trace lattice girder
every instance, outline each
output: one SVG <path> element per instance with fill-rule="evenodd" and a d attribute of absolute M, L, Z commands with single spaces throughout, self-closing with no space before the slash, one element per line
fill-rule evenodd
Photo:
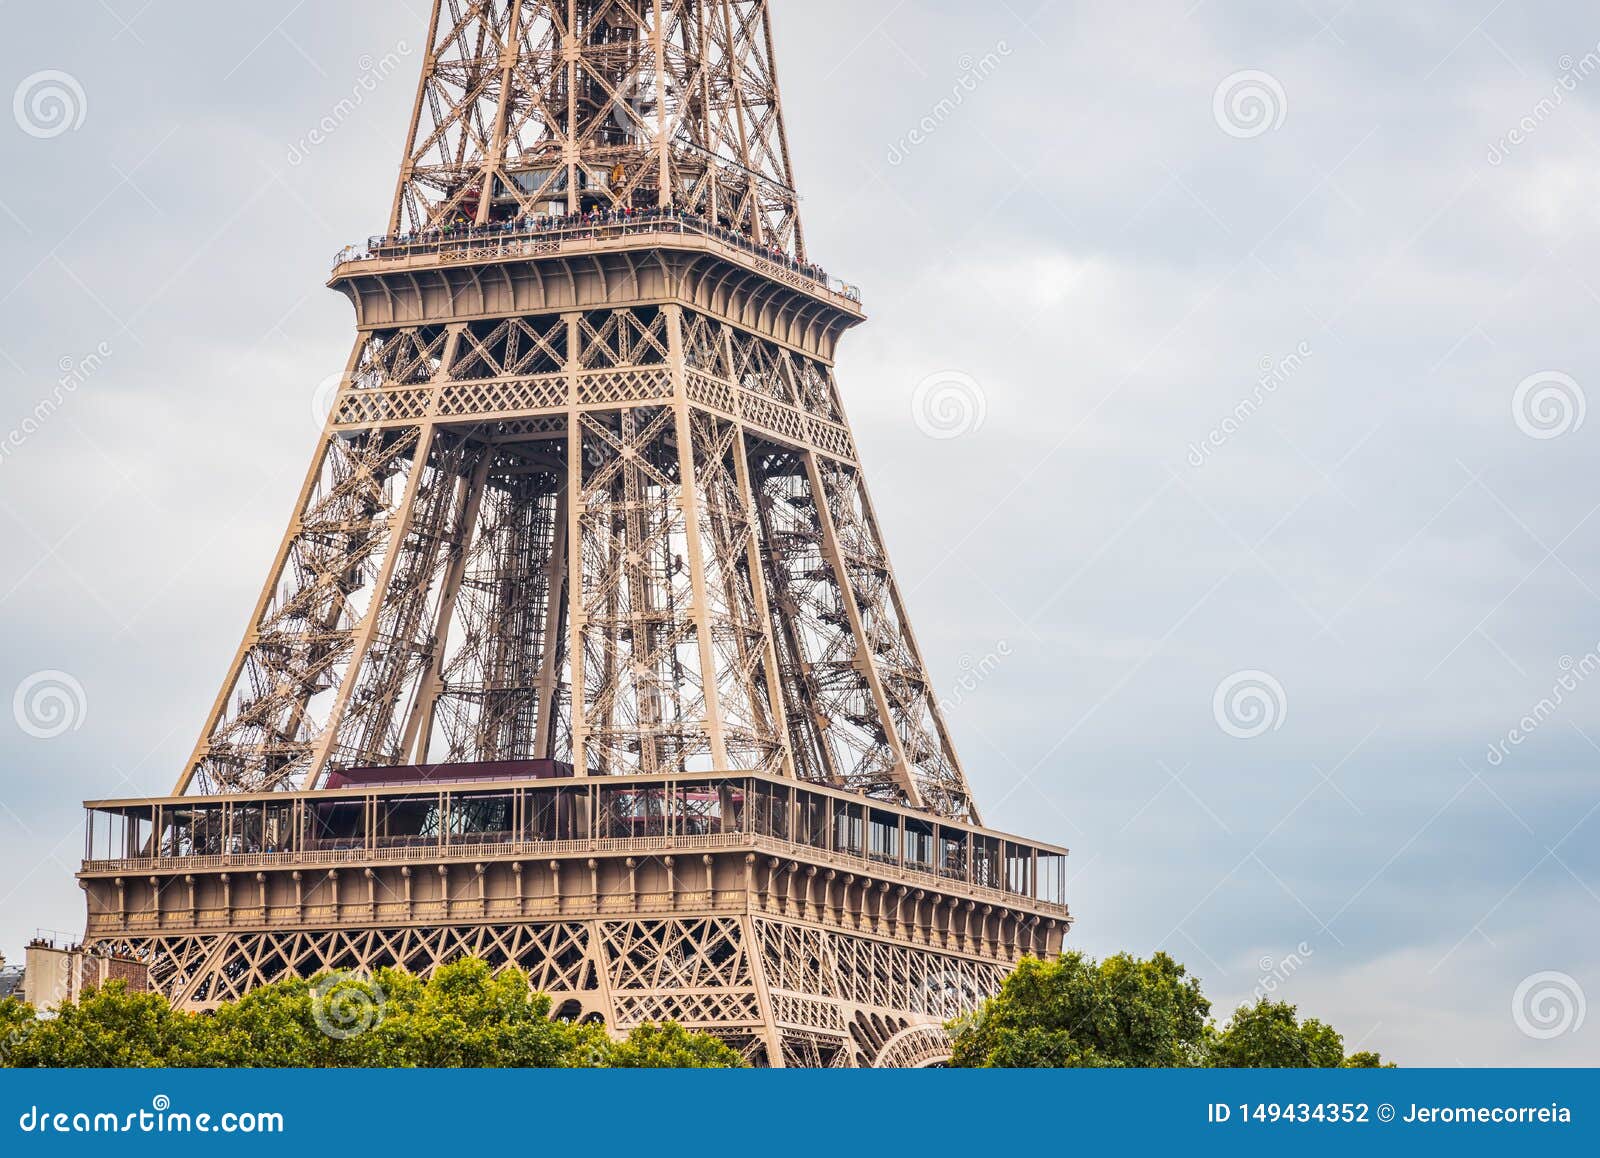
<path fill-rule="evenodd" d="M 560 210 L 565 213 L 591 208 L 676 206 L 743 231 L 753 239 L 804 261 L 804 249 L 774 61 L 768 0 L 435 0 L 426 58 L 391 221 L 391 232 L 427 231 Z"/>
<path fill-rule="evenodd" d="M 444 965 L 469 957 L 484 960 L 497 972 L 520 967 L 536 991 L 550 995 L 555 1016 L 599 1018 L 617 1035 L 643 1023 L 669 1021 L 724 1036 L 755 1063 L 822 1068 L 837 1065 L 921 1066 L 949 1058 L 943 1022 L 972 1012 L 1001 986 L 1011 966 L 758 915 L 688 915 L 621 919 L 464 921 L 432 925 L 203 931 L 171 930 L 98 939 L 92 947 L 148 963 L 152 986 L 183 1009 L 207 1009 L 288 977 L 344 972 L 365 977 L 394 966 L 425 978 Z"/>
<path fill-rule="evenodd" d="M 903 608 L 857 465 L 822 436 L 845 427 L 831 368 L 811 354 L 674 303 L 373 330 L 358 343 L 323 448 L 261 613 L 181 789 L 240 791 L 311 786 L 332 769 L 362 765 L 556 759 L 604 774 L 744 769 L 783 772 L 959 818 L 976 816 Z"/>

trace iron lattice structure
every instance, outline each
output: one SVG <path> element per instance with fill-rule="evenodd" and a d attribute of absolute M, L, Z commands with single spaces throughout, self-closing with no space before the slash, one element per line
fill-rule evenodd
<path fill-rule="evenodd" d="M 838 338 L 863 319 L 858 296 L 810 263 L 798 212 L 765 0 L 437 0 L 388 234 L 342 256 L 330 283 L 355 304 L 359 334 L 321 442 L 253 619 L 173 798 L 150 814 L 156 825 L 176 823 L 181 800 L 304 799 L 349 769 L 549 764 L 582 781 L 746 772 L 900 811 L 902 837 L 924 817 L 978 841 L 979 816 L 913 634 L 833 375 Z M 489 947 L 616 1026 L 661 1015 L 723 1030 L 753 1018 L 767 1063 L 868 1059 L 941 1012 L 911 991 L 960 976 L 959 992 L 992 992 L 1008 954 L 962 960 L 954 918 L 943 927 L 958 958 L 893 945 L 895 922 L 877 923 L 832 982 L 792 972 L 845 952 L 871 907 L 863 886 L 848 933 L 823 921 L 801 933 L 767 923 L 795 917 L 751 881 L 740 913 L 608 921 L 597 867 L 594 921 L 457 924 L 409 907 L 401 923 L 351 931 L 340 901 L 315 925 L 298 869 L 292 930 L 172 931 L 156 873 L 151 907 L 128 906 L 125 856 L 116 907 L 102 893 L 99 917 L 156 912 L 159 935 L 112 939 L 154 958 L 170 992 L 200 1005 L 288 971 L 401 963 L 427 969 L 461 950 Z M 618 962 L 667 952 L 650 970 L 717 976 L 742 995 L 673 1005 Z M 779 1033 L 766 988 L 836 1003 L 802 1048 Z M 965 881 L 948 865 L 939 903 L 971 904 L 984 887 L 966 852 Z M 204 898 L 193 846 L 150 861 L 178 863 L 190 898 Z M 872 1048 L 844 1045 L 855 1008 L 871 1023 Z M 412 882 L 369 864 L 366 878 L 412 896 Z M 1009 953 L 1056 949 L 1015 926 Z M 558 964 L 584 959 L 599 1003 Z M 233 924 L 235 882 L 225 853 L 216 864 Z M 1017 912 L 1065 932 L 1066 908 Z M 832 938 L 788 957 L 785 937 Z M 259 921 L 273 923 L 268 877 L 262 873 Z"/>

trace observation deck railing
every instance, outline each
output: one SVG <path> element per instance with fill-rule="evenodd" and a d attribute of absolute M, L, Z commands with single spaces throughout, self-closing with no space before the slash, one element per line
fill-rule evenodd
<path fill-rule="evenodd" d="M 741 232 L 717 226 L 695 215 L 658 209 L 626 216 L 613 214 L 528 219 L 494 226 L 437 230 L 397 236 L 372 237 L 364 244 L 348 246 L 335 258 L 335 272 L 346 265 L 434 256 L 452 260 L 551 255 L 594 241 L 653 236 L 692 236 L 705 238 L 860 306 L 862 300 L 860 288 L 833 277 L 813 263 L 801 262 L 773 247 L 759 245 Z"/>
<path fill-rule="evenodd" d="M 839 849 L 830 850 L 768 834 L 736 832 L 652 837 L 566 840 L 510 840 L 487 843 L 446 843 L 435 840 L 422 847 L 378 841 L 356 848 L 214 855 L 166 856 L 84 861 L 81 872 L 91 875 L 216 872 L 233 870 L 363 866 L 379 863 L 405 864 L 504 859 L 514 857 L 540 860 L 563 856 L 691 853 L 746 849 L 787 858 L 818 862 L 869 878 L 881 873 L 897 873 L 924 883 L 926 889 L 952 892 L 1006 906 L 1020 905 L 1066 916 L 1071 911 L 1064 902 L 970 882 L 964 873 L 952 873 L 912 861 L 887 860 Z"/>

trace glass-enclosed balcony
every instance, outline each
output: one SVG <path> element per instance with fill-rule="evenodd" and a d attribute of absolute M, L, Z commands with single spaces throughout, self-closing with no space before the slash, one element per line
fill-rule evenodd
<path fill-rule="evenodd" d="M 403 783 L 372 782 L 311 793 L 90 803 L 84 872 L 99 875 L 461 858 L 607 853 L 692 851 L 745 848 L 789 855 L 805 852 L 865 875 L 888 868 L 928 879 L 928 888 L 961 888 L 1000 899 L 1023 898 L 1054 907 L 1066 906 L 1066 850 L 813 785 L 753 774 L 696 774 L 671 777 L 583 778 L 569 776 L 489 780 L 439 770 L 436 778 L 394 777 Z"/>

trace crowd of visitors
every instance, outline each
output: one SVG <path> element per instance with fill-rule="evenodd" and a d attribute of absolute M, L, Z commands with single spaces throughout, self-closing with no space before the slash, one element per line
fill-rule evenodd
<path fill-rule="evenodd" d="M 502 243 L 522 237 L 554 236 L 574 240 L 664 232 L 702 234 L 786 268 L 828 286 L 828 273 L 813 263 L 799 260 L 778 245 L 757 242 L 743 230 L 731 227 L 725 222 L 714 223 L 697 214 L 682 209 L 621 207 L 560 215 L 536 215 L 480 226 L 457 222 L 435 229 L 369 239 L 364 255 L 358 246 L 349 248 L 340 257 L 341 262 L 369 257 L 401 256 L 410 249 L 461 243 Z M 855 297 L 846 286 L 842 291 Z"/>

